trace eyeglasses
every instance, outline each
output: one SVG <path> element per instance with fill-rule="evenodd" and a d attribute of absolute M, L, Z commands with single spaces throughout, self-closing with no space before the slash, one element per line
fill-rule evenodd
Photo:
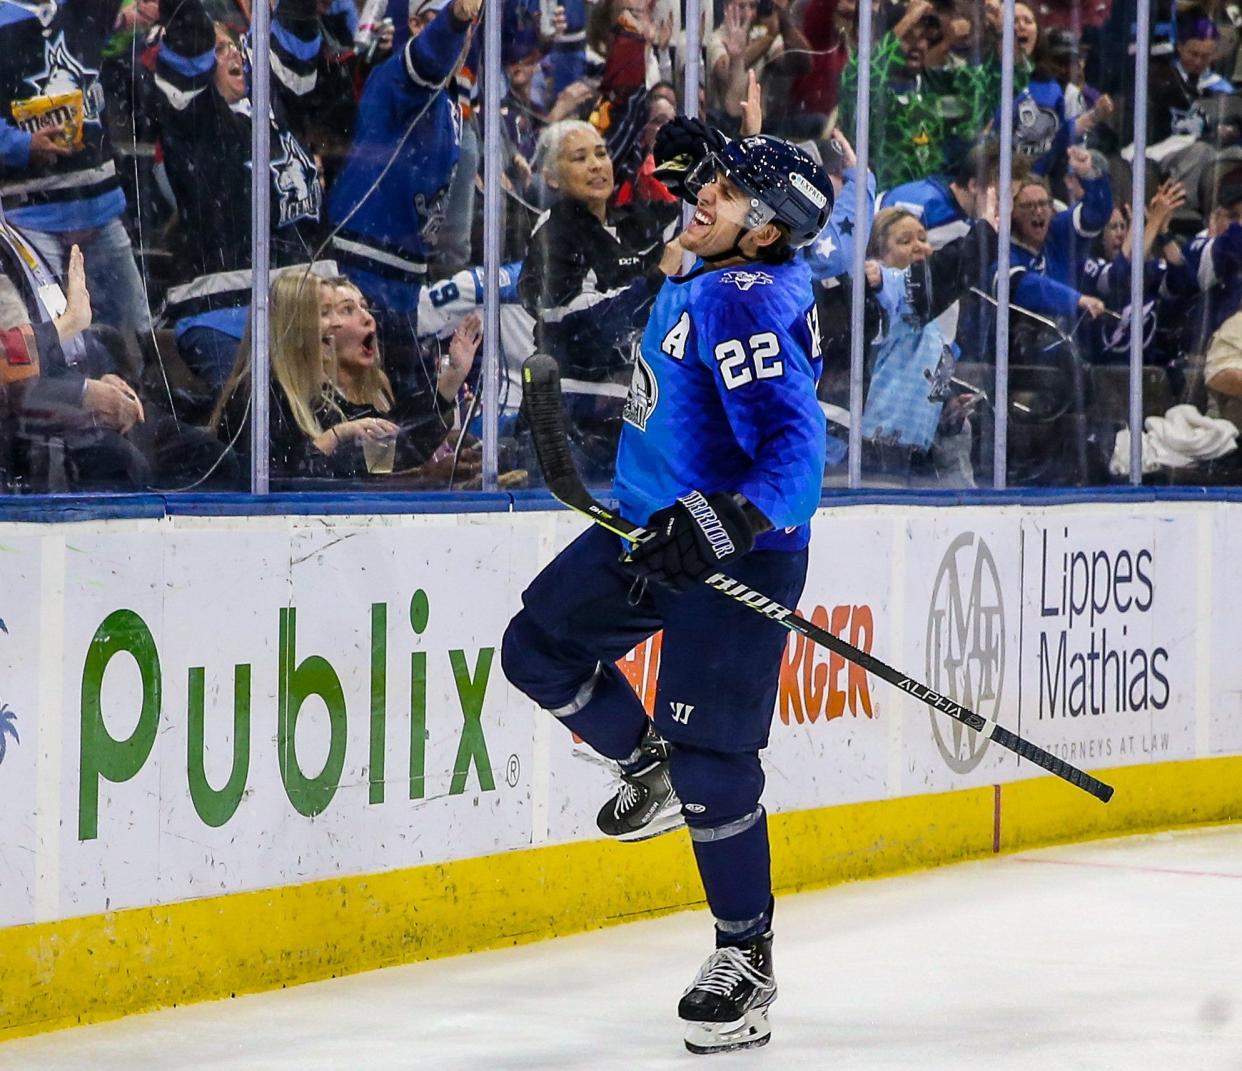
<path fill-rule="evenodd" d="M 1041 209 L 1050 209 L 1052 204 L 1051 200 L 1045 198 L 1038 201 L 1019 201 L 1014 204 L 1014 211 L 1024 211 L 1029 212 Z"/>

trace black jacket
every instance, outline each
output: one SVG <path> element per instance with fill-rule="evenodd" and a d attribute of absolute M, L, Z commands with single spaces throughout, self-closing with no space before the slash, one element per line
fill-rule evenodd
<path fill-rule="evenodd" d="M 555 357 L 566 377 L 600 381 L 631 366 L 631 343 L 644 327 L 650 306 L 665 278 L 658 267 L 665 241 L 663 230 L 676 219 L 677 205 L 627 207 L 610 211 L 606 226 L 580 201 L 562 198 L 536 224 L 518 284 L 520 300 L 536 320 L 536 348 Z"/>
<path fill-rule="evenodd" d="M 180 0 L 170 11 L 155 70 L 158 124 L 169 180 L 176 197 L 191 255 L 184 279 L 194 277 L 195 285 L 174 287 L 169 296 L 169 320 L 221 308 L 237 308 L 250 301 L 251 227 L 251 115 L 248 100 L 232 108 L 214 88 L 214 28 L 199 0 Z M 315 250 L 324 206 L 316 163 L 294 135 L 287 112 L 289 101 L 310 92 L 315 82 L 315 58 L 299 59 L 298 51 L 318 50 L 313 4 L 284 1 L 274 14 L 272 37 L 272 113 L 270 117 L 272 264 L 280 266 L 309 262 Z"/>

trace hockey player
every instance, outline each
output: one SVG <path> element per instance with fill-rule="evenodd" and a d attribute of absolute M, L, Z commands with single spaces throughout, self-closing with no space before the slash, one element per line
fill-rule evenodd
<path fill-rule="evenodd" d="M 702 156 L 676 187 L 696 204 L 695 215 L 661 262 L 667 278 L 658 294 L 636 360 L 616 466 L 615 492 L 625 515 L 646 522 L 653 535 L 628 551 L 600 527 L 583 533 L 533 581 L 503 639 L 503 663 L 508 680 L 620 768 L 621 788 L 599 813 L 598 826 L 610 837 L 633 842 L 686 824 L 716 928 L 716 947 L 679 1003 L 688 1049 L 700 1054 L 765 1044 L 769 1037 L 768 1008 L 777 995 L 771 954 L 773 906 L 760 751 L 767 743 L 785 637 L 781 628 L 697 583 L 718 567 L 789 606 L 796 605 L 805 580 L 810 519 L 819 501 L 826 428 L 814 394 L 821 363 L 809 270 L 793 253 L 820 233 L 833 206 L 830 181 L 804 152 L 774 137 L 756 136 L 725 144 L 716 138 L 684 153 L 685 119 L 679 117 L 657 140 L 655 154 L 663 175 L 670 174 L 669 145 L 678 143 L 682 169 Z M 661 627 L 665 632 L 654 721 L 650 721 L 614 661 Z M 683 249 L 698 258 L 692 270 L 679 277 Z"/>

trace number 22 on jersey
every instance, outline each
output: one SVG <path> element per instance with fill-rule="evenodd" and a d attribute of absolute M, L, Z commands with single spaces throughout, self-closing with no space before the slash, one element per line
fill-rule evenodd
<path fill-rule="evenodd" d="M 729 339 L 716 346 L 714 353 L 727 389 L 732 390 L 758 379 L 776 378 L 784 374 L 784 363 L 779 359 L 780 345 L 778 337 L 773 332 L 763 332 L 751 336 L 746 343 L 739 339 Z M 660 343 L 660 351 L 676 360 L 683 361 L 690 330 L 690 316 L 684 311 Z M 818 331 L 808 323 L 814 341 L 818 343 Z"/>
<path fill-rule="evenodd" d="M 758 379 L 778 378 L 784 374 L 784 363 L 779 359 L 780 345 L 778 337 L 773 332 L 763 332 L 750 337 L 746 345 L 739 339 L 727 340 L 717 345 L 714 354 L 727 390 L 736 389 Z"/>

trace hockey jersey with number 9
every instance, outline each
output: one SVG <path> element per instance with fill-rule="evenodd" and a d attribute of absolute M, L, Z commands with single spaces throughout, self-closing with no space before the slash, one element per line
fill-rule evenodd
<path fill-rule="evenodd" d="M 825 421 L 815 394 L 822 363 L 810 272 L 801 259 L 777 265 L 751 263 L 705 271 L 700 263 L 684 277 L 668 279 L 658 294 L 641 341 L 625 410 L 613 488 L 623 514 L 645 523 L 652 513 L 691 490 L 741 492 L 773 523 L 774 529 L 757 538 L 756 548 L 796 550 L 809 542 L 809 520 L 819 503 L 825 456 Z"/>

